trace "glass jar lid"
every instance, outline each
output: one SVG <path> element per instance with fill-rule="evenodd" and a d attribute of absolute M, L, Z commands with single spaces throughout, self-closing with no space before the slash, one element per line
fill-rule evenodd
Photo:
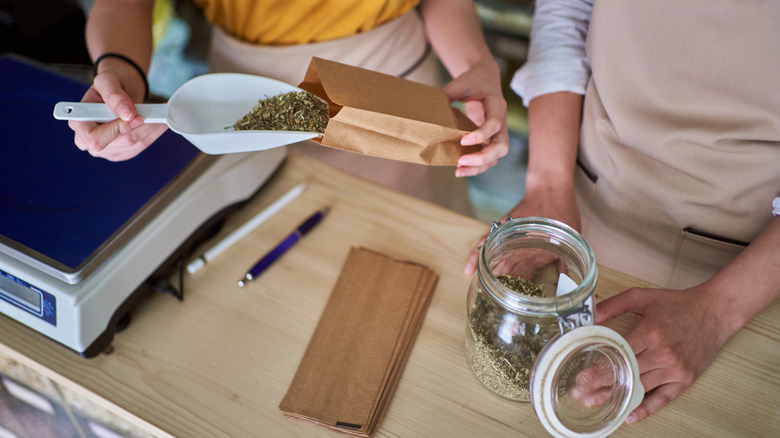
<path fill-rule="evenodd" d="M 536 414 L 548 432 L 557 437 L 600 437 L 613 433 L 642 401 L 644 390 L 640 381 L 636 358 L 627 342 L 615 331 L 603 326 L 583 326 L 570 331 L 548 342 L 537 358 L 531 377 L 531 400 Z"/>

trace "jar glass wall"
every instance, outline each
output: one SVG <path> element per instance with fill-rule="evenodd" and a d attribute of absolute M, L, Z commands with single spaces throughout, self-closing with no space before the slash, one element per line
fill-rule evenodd
<path fill-rule="evenodd" d="M 504 224 L 494 224 L 480 252 L 478 265 L 468 293 L 467 310 L 466 358 L 474 374 L 487 388 L 504 397 L 519 401 L 530 401 L 530 377 L 539 352 L 551 339 L 578 326 L 592 323 L 593 317 L 592 295 L 596 285 L 597 273 L 592 250 L 577 232 L 564 224 L 550 219 L 540 218 L 509 218 Z"/>

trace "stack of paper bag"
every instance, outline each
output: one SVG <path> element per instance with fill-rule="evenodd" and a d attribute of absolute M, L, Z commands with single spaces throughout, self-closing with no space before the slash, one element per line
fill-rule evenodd
<path fill-rule="evenodd" d="M 279 407 L 287 417 L 357 436 L 369 437 L 373 435 L 389 403 L 422 322 L 438 277 L 427 267 L 399 260 L 362 248 L 352 248 L 288 390 Z"/>
<path fill-rule="evenodd" d="M 330 118 L 323 137 L 317 141 L 326 146 L 372 156 L 427 165 L 455 165 L 461 155 L 480 151 L 482 146 L 460 146 L 460 140 L 465 134 L 477 128 L 459 109 L 453 107 L 442 89 L 397 77 L 314 57 L 311 62 L 300 88 L 316 94 L 328 103 Z"/>

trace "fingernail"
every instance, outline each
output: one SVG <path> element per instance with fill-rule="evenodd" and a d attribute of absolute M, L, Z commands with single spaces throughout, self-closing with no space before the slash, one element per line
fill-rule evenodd
<path fill-rule="evenodd" d="M 132 110 L 129 104 L 122 104 L 118 109 L 119 116 L 122 120 L 129 121 L 133 115 Z"/>
<path fill-rule="evenodd" d="M 636 422 L 637 420 L 637 415 L 633 413 L 631 414 L 630 414 L 626 420 L 626 423 L 630 424 Z"/>
<path fill-rule="evenodd" d="M 476 140 L 475 136 L 471 135 L 467 135 L 462 138 L 461 143 L 462 145 L 467 146 L 476 144 Z"/>
<path fill-rule="evenodd" d="M 471 158 L 467 156 L 464 155 L 458 159 L 457 165 L 461 167 L 465 167 L 470 166 L 473 164 Z"/>
<path fill-rule="evenodd" d="M 135 116 L 130 122 L 130 128 L 135 129 L 143 125 L 144 122 L 142 117 L 138 116 Z"/>

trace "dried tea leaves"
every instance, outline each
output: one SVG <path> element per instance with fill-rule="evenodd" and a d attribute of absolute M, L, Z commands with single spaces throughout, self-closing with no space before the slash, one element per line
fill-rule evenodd
<path fill-rule="evenodd" d="M 306 91 L 295 91 L 281 94 L 270 98 L 259 100 L 257 105 L 247 114 L 233 125 L 234 130 L 268 130 L 324 133 L 328 123 L 328 107 L 327 103 L 313 94 Z"/>

